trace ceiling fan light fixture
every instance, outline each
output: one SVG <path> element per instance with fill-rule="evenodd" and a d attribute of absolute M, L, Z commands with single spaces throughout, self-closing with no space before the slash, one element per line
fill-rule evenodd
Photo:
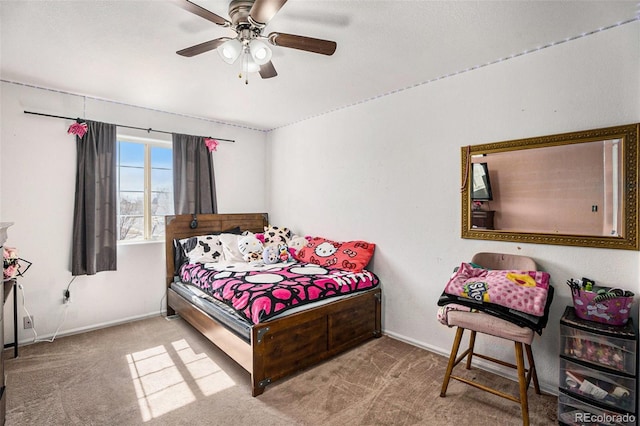
<path fill-rule="evenodd" d="M 258 72 L 260 68 L 260 64 L 259 64 L 253 60 L 252 56 L 245 53 L 244 58 L 243 56 L 244 66 L 243 66 L 245 73 L 247 72 L 251 73 Z"/>
<path fill-rule="evenodd" d="M 222 44 L 218 49 L 218 52 L 224 61 L 229 64 L 233 64 L 241 54 L 243 49 L 242 43 L 236 39 L 231 39 Z"/>
<path fill-rule="evenodd" d="M 272 52 L 270 48 L 265 43 L 260 40 L 252 40 L 249 44 L 249 50 L 252 60 L 258 65 L 263 65 L 269 62 L 272 56 Z"/>
<path fill-rule="evenodd" d="M 230 21 L 196 4 L 191 0 L 175 0 L 183 9 L 223 27 L 228 27 L 236 33 L 235 38 L 225 37 L 220 37 L 177 51 L 178 56 L 190 57 L 216 50 L 224 62 L 228 64 L 237 63 L 240 57 L 240 78 L 244 77 L 248 85 L 248 74 L 257 71 L 262 79 L 270 79 L 278 75 L 271 61 L 272 57 L 272 46 L 277 46 L 330 56 L 335 52 L 337 44 L 333 41 L 286 33 L 272 32 L 267 36 L 262 31 L 288 0 L 230 0 L 228 13 Z"/>

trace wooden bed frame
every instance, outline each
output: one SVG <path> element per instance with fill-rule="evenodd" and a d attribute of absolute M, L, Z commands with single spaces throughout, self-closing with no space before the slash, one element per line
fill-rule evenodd
<path fill-rule="evenodd" d="M 173 240 L 215 232 L 221 232 L 239 226 L 243 231 L 248 230 L 256 233 L 263 232 L 268 220 L 267 214 L 219 214 L 166 216 L 166 229 L 167 315 L 178 314 L 251 374 L 252 396 L 259 396 L 268 384 L 319 363 L 328 358 L 352 348 L 372 338 L 381 336 L 381 292 L 380 288 L 280 318 L 254 325 L 251 331 L 251 342 L 247 343 L 210 316 L 174 291 L 170 287 L 174 274 Z M 197 227 L 191 227 L 196 219 Z"/>

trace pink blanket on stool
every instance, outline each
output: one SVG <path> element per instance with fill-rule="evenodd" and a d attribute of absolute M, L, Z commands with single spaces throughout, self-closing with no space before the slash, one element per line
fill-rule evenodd
<path fill-rule="evenodd" d="M 444 292 L 451 295 L 466 298 L 481 304 L 486 303 L 496 304 L 511 309 L 537 316 L 543 316 L 545 312 L 545 306 L 549 289 L 549 273 L 538 271 L 491 270 L 476 268 L 467 263 L 463 263 L 450 279 L 445 288 Z"/>

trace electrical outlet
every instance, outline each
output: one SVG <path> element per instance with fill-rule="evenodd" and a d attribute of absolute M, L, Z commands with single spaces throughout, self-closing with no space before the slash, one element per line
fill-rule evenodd
<path fill-rule="evenodd" d="M 64 291 L 63 289 L 63 304 L 71 303 L 71 300 L 70 291 L 65 289 Z"/>
<path fill-rule="evenodd" d="M 23 321 L 24 329 L 32 329 L 34 320 L 33 316 L 29 317 L 30 316 L 25 316 L 24 318 L 23 316 Z"/>

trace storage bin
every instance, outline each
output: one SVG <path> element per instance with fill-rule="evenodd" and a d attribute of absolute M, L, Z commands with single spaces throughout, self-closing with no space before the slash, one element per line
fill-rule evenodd
<path fill-rule="evenodd" d="M 616 338 L 581 330 L 560 324 L 561 344 L 561 354 L 573 358 L 611 369 L 620 371 L 634 376 L 636 372 L 636 363 L 635 340 Z"/>
<path fill-rule="evenodd" d="M 596 406 L 579 400 L 566 394 L 561 391 L 558 397 L 558 421 L 562 424 L 573 426 L 591 425 L 596 426 L 608 426 L 612 425 L 621 426 L 632 426 L 636 425 L 636 420 L 634 415 L 629 413 L 619 413 L 615 411 L 602 409 Z"/>
<path fill-rule="evenodd" d="M 573 394 L 581 396 L 586 400 L 628 411 L 635 412 L 636 404 L 636 379 L 598 370 L 576 363 L 562 357 L 560 359 L 560 388 L 569 391 Z"/>
<path fill-rule="evenodd" d="M 578 289 L 572 292 L 573 302 L 576 314 L 579 318 L 600 323 L 615 325 L 625 325 L 628 321 L 634 297 L 632 292 L 630 296 L 624 296 L 608 298 L 604 298 L 595 291 L 589 291 Z"/>

